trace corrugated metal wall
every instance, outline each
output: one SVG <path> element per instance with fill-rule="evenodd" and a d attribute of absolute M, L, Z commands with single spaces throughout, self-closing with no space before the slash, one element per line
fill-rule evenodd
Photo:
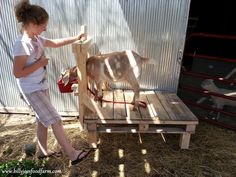
<path fill-rule="evenodd" d="M 156 59 L 156 65 L 146 65 L 143 70 L 143 74 L 140 80 L 140 88 L 160 90 L 168 90 L 176 93 L 179 78 L 180 68 L 180 61 L 178 61 L 178 55 L 182 60 L 182 54 L 178 51 L 183 51 L 190 3 L 190 0 L 91 0 L 55 0 L 51 1 L 45 0 L 31 0 L 31 2 L 42 6 L 48 11 L 50 18 L 47 31 L 43 35 L 49 38 L 56 38 L 72 36 L 79 33 L 81 25 L 86 24 L 88 27 L 88 33 L 93 39 L 94 43 L 90 49 L 94 52 L 101 51 L 102 53 L 132 49 L 136 51 L 141 55 Z M 0 106 L 6 110 L 15 110 L 20 111 L 27 107 L 24 103 L 18 96 L 18 92 L 14 78 L 12 74 L 12 46 L 19 31 L 14 14 L 14 8 L 15 0 L 0 0 L 0 46 L 1 50 L 0 57 Z M 58 111 L 69 113 L 77 112 L 78 99 L 71 94 L 63 94 L 59 93 L 56 83 L 60 73 L 63 69 L 75 65 L 75 61 L 71 46 L 66 46 L 58 49 L 47 49 L 46 52 L 50 59 L 50 63 L 48 67 L 51 92 L 51 98 Z M 115 86 L 126 87 L 126 84 L 118 84 Z"/>

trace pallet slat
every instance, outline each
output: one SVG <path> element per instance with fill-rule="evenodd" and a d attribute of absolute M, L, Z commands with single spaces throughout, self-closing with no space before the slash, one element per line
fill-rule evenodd
<path fill-rule="evenodd" d="M 154 116 L 154 114 L 151 108 L 150 109 L 150 105 L 146 96 L 145 92 L 140 92 L 140 101 L 142 101 L 146 102 L 147 106 L 147 108 L 142 108 L 144 107 L 139 106 L 139 110 L 142 118 L 142 120 L 152 120 L 152 119 Z"/>
<path fill-rule="evenodd" d="M 172 93 L 168 93 L 168 97 L 172 100 L 171 101 L 178 103 L 179 104 L 175 104 L 176 108 L 180 113 L 181 116 L 187 120 L 194 120 L 198 119 L 196 117 L 190 110 L 182 101 L 176 94 Z"/>
<path fill-rule="evenodd" d="M 171 120 L 174 120 L 178 121 L 178 115 L 174 115 L 176 114 L 171 110 L 173 109 L 173 105 L 171 104 L 170 103 L 168 99 L 166 98 L 165 93 L 166 92 L 155 92 L 161 103 L 163 107 L 166 111 L 169 116 L 170 121 Z"/>
<path fill-rule="evenodd" d="M 108 114 L 108 117 L 104 118 L 107 120 L 108 119 L 113 119 L 114 117 L 114 104 L 112 103 L 103 101 L 102 104 L 102 108 L 106 110 Z M 114 91 L 103 91 L 103 100 L 112 101 L 113 101 L 113 95 L 114 97 L 113 92 Z"/>
<path fill-rule="evenodd" d="M 129 122 L 131 122 L 131 120 L 141 120 L 141 116 L 139 111 L 137 110 L 138 111 L 133 111 L 133 106 L 134 105 L 130 104 L 127 103 L 131 103 L 133 99 L 134 93 L 133 91 L 126 91 L 128 90 L 124 91 L 125 102 L 127 102 L 126 106 L 125 104 L 126 108 L 126 120 Z"/>
<path fill-rule="evenodd" d="M 170 119 L 168 115 L 162 105 L 160 101 L 154 91 L 146 91 L 145 93 L 147 97 L 147 99 L 154 114 L 155 118 L 155 119 L 162 120 L 168 120 Z"/>
<path fill-rule="evenodd" d="M 164 92 L 156 92 L 156 93 L 160 99 L 161 102 L 168 113 L 171 119 L 178 121 L 197 121 L 197 119 L 195 116 L 187 107 L 176 94 L 172 93 Z"/>
<path fill-rule="evenodd" d="M 169 127 L 160 127 L 154 128 L 156 127 L 150 127 L 146 130 L 144 131 L 140 131 L 138 127 L 134 126 L 132 127 L 128 127 L 123 126 L 119 127 L 98 127 L 98 131 L 102 133 L 165 133 L 180 134 L 184 134 L 185 132 L 185 130 L 181 128 Z"/>
<path fill-rule="evenodd" d="M 167 125 L 190 125 L 197 124 L 197 121 L 196 120 L 192 121 L 177 121 L 171 120 L 167 121 L 151 120 L 145 120 L 145 121 L 141 119 L 141 120 L 136 119 L 136 120 L 127 121 L 126 119 L 122 120 L 106 119 L 106 123 L 104 124 L 150 124 Z M 85 119 L 85 123 L 94 123 L 103 124 L 103 122 L 99 119 L 96 120 L 92 119 Z"/>
<path fill-rule="evenodd" d="M 114 103 L 114 119 L 122 120 L 126 119 L 126 110 L 125 103 Z M 115 90 L 114 93 L 114 102 L 125 102 L 124 98 L 124 94 L 122 90 Z"/>

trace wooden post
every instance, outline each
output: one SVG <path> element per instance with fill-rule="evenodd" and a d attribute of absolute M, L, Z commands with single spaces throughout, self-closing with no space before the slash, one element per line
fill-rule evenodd
<path fill-rule="evenodd" d="M 98 137 L 97 128 L 97 124 L 95 123 L 91 123 L 93 124 L 87 124 L 88 136 L 89 146 L 92 148 L 97 148 Z"/>
<path fill-rule="evenodd" d="M 86 107 L 85 106 L 83 102 L 84 97 L 83 94 L 87 94 L 87 84 L 86 65 L 86 60 L 88 56 L 88 49 L 90 45 L 91 41 L 91 38 L 87 38 L 87 28 L 84 24 L 84 26 L 81 26 L 81 33 L 85 34 L 84 40 L 79 41 L 72 44 L 73 51 L 75 55 L 77 63 L 77 67 L 79 91 L 79 119 L 82 129 L 84 126 L 84 116 Z"/>
<path fill-rule="evenodd" d="M 82 25 L 81 29 L 81 33 L 85 34 L 85 36 L 84 40 L 79 41 L 72 44 L 73 52 L 75 56 L 77 63 L 77 68 L 78 80 L 79 90 L 78 94 L 79 102 L 79 120 L 81 129 L 84 129 L 85 125 L 84 126 L 84 121 L 86 108 L 90 109 L 92 112 L 96 112 L 101 120 L 104 120 L 105 117 L 108 117 L 107 112 L 103 110 L 101 106 L 94 101 L 89 95 L 88 97 L 87 89 L 88 81 L 87 83 L 86 64 L 86 60 L 88 57 L 88 49 L 90 45 L 92 39 L 87 37 L 87 27 Z M 91 130 L 89 129 L 88 128 L 88 133 L 90 145 L 91 147 L 96 148 L 97 146 L 97 131 L 95 128 Z M 91 127 L 96 127 L 96 124 L 95 124 Z M 91 128 L 90 125 L 89 128 Z"/>
<path fill-rule="evenodd" d="M 189 147 L 190 140 L 191 134 L 192 133 L 196 132 L 195 131 L 196 126 L 194 123 L 193 125 L 189 124 L 190 125 L 186 125 L 185 133 L 181 134 L 180 138 L 180 142 L 179 144 L 182 150 L 183 149 L 188 149 Z"/>
<path fill-rule="evenodd" d="M 179 145 L 181 149 L 188 149 L 189 148 L 190 138 L 191 134 L 187 132 L 186 132 L 182 134 L 181 134 L 180 138 L 180 142 Z"/>

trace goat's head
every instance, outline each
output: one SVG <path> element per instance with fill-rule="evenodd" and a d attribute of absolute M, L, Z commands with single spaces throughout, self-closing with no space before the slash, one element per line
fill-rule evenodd
<path fill-rule="evenodd" d="M 67 69 L 61 72 L 61 74 L 60 78 L 65 85 L 66 85 L 71 81 L 73 81 L 77 79 L 77 68 L 75 65 L 75 67 Z"/>
<path fill-rule="evenodd" d="M 208 89 L 215 85 L 214 82 L 214 80 L 212 79 L 205 79 L 207 80 L 203 80 L 201 84 L 201 87 L 205 89 L 210 90 Z"/>

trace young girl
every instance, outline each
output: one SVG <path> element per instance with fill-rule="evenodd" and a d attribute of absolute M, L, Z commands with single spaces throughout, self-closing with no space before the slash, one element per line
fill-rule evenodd
<path fill-rule="evenodd" d="M 39 150 L 38 157 L 48 157 L 57 154 L 47 148 L 47 131 L 49 126 L 51 125 L 54 134 L 58 142 L 71 161 L 72 165 L 76 164 L 88 155 L 90 151 L 75 150 L 69 142 L 64 131 L 60 116 L 52 104 L 49 97 L 49 89 L 46 72 L 46 66 L 48 63 L 48 58 L 44 54 L 43 47 L 52 47 L 54 48 L 73 43 L 83 37 L 83 34 L 72 37 L 60 39 L 47 39 L 39 35 L 46 30 L 49 17 L 45 9 L 37 5 L 31 5 L 28 0 L 23 0 L 17 4 L 15 8 L 15 14 L 19 23 L 22 23 L 22 34 L 17 38 L 13 48 L 14 59 L 13 66 L 13 71 L 14 75 L 17 79 L 17 83 L 23 96 L 33 109 L 35 111 L 37 123 L 37 134 Z"/>

